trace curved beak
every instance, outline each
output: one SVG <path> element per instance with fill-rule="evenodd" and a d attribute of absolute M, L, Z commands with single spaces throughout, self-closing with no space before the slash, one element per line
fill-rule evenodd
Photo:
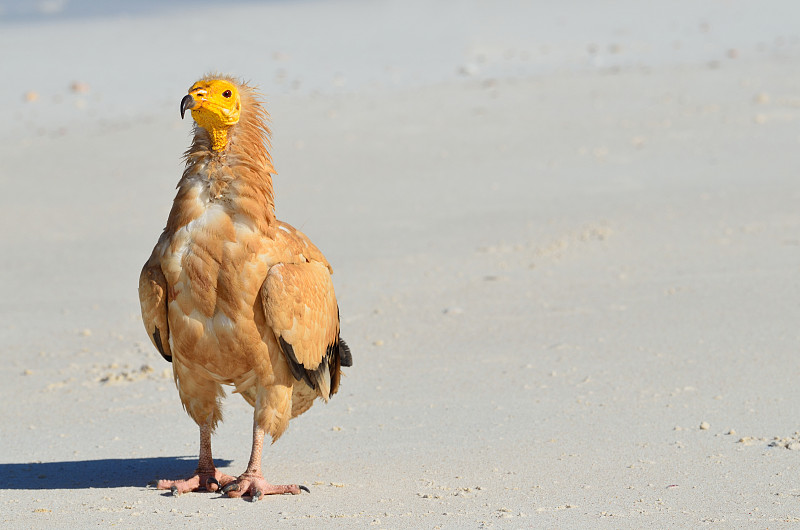
<path fill-rule="evenodd" d="M 190 94 L 184 96 L 182 100 L 181 99 L 180 110 L 181 117 L 183 120 L 186 110 L 190 110 L 194 108 L 196 104 L 194 97 Z"/>

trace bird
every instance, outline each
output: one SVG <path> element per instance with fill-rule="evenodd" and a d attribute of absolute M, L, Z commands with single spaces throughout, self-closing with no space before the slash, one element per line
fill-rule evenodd
<path fill-rule="evenodd" d="M 352 366 L 352 352 L 340 335 L 339 310 L 331 277 L 332 268 L 320 250 L 300 231 L 276 218 L 272 180 L 275 171 L 270 152 L 269 118 L 257 89 L 231 76 L 210 73 L 194 83 L 180 102 L 181 119 L 189 110 L 194 121 L 192 143 L 184 154 L 185 165 L 165 227 L 140 275 L 139 292 L 143 324 L 154 347 L 172 366 L 174 380 L 183 408 L 200 428 L 198 467 L 189 478 L 157 481 L 156 488 L 170 490 L 174 496 L 195 490 L 220 491 L 230 497 L 249 497 L 254 501 L 270 494 L 299 494 L 309 488 L 296 484 L 275 485 L 267 482 L 260 469 L 265 436 L 276 442 L 286 430 L 290 420 L 309 409 L 317 397 L 326 402 L 338 391 L 343 367 Z M 222 401 L 228 384 L 254 408 L 251 455 L 245 471 L 236 478 L 221 472 L 212 461 L 211 436 L 222 417 Z"/>

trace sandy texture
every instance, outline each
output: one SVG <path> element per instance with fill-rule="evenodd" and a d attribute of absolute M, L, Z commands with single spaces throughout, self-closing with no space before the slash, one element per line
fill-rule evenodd
<path fill-rule="evenodd" d="M 446 5 L 430 13 L 423 3 L 387 3 L 375 13 L 358 2 L 242 4 L 235 13 L 246 27 L 269 18 L 280 35 L 299 27 L 283 47 L 244 32 L 200 61 L 202 38 L 189 33 L 221 19 L 214 7 L 136 15 L 5 22 L 0 36 L 5 78 L 0 137 L 0 321 L 0 476 L 0 520 L 6 527 L 172 526 L 306 528 L 521 528 L 788 527 L 800 520 L 798 305 L 800 298 L 800 76 L 800 15 L 790 2 L 748 2 L 662 2 L 659 18 L 638 10 L 616 19 L 599 5 L 505 7 L 481 25 L 486 5 L 468 3 L 463 20 L 448 21 Z M 143 334 L 136 293 L 138 273 L 162 228 L 181 169 L 180 155 L 189 141 L 189 123 L 178 118 L 178 102 L 192 81 L 211 67 L 240 74 L 265 87 L 273 120 L 277 215 L 307 233 L 333 263 L 345 337 L 355 356 L 338 395 L 295 420 L 281 440 L 264 451 L 264 474 L 277 484 L 296 481 L 311 487 L 311 495 L 272 497 L 256 504 L 202 492 L 175 498 L 145 486 L 152 479 L 185 475 L 196 465 L 198 430 L 182 410 L 168 368 Z M 213 439 L 214 455 L 227 473 L 240 474 L 248 459 L 252 410 L 237 396 L 227 398 L 226 419 Z M 401 30 L 394 29 L 392 11 L 404 21 L 420 20 L 420 46 L 433 47 L 433 28 L 449 43 L 426 60 L 405 56 Z M 320 74 L 308 60 L 327 38 L 343 52 L 341 63 Z M 139 40 L 139 50 L 101 46 L 91 39 L 114 31 L 120 44 Z M 343 53 L 366 46 L 351 32 L 358 26 L 377 41 L 361 59 Z M 25 54 L 10 56 L 11 41 L 28 43 Z M 254 50 L 230 60 L 224 56 L 250 44 Z M 524 17 L 544 36 L 525 34 Z M 752 33 L 741 28 L 742 17 L 754 22 Z"/>

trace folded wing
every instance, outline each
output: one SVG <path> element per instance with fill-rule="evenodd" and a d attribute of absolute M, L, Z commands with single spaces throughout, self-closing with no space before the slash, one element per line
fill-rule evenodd
<path fill-rule="evenodd" d="M 167 361 L 172 362 L 172 355 L 169 344 L 169 330 L 167 312 L 167 283 L 160 266 L 151 259 L 145 265 L 140 275 L 139 294 L 143 321 L 148 335 L 156 348 Z"/>
<path fill-rule="evenodd" d="M 328 267 L 320 262 L 313 261 L 297 264 L 280 263 L 270 268 L 261 293 L 267 324 L 273 331 L 281 347 L 295 379 L 303 381 L 327 401 L 337 391 L 340 378 L 340 367 L 351 365 L 349 349 L 339 336 L 339 315 L 332 281 Z"/>

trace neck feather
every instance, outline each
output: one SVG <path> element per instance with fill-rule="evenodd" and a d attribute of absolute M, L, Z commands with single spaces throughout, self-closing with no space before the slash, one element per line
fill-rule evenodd
<path fill-rule="evenodd" d="M 215 134 L 197 125 L 192 144 L 184 155 L 186 165 L 167 225 L 167 231 L 177 230 L 195 218 L 197 195 L 192 191 L 198 179 L 205 181 L 209 191 L 209 200 L 222 200 L 231 210 L 230 214 L 238 214 L 248 219 L 264 233 L 275 220 L 272 176 L 275 172 L 268 149 L 270 132 L 266 124 L 268 116 L 259 102 L 250 94 L 242 90 L 242 114 L 238 123 Z"/>

